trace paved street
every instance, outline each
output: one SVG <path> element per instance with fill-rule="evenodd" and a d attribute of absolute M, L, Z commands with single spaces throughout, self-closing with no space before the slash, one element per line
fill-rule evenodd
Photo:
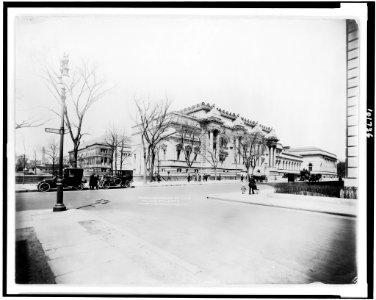
<path fill-rule="evenodd" d="M 79 208 L 89 213 L 92 221 L 79 223 L 89 232 L 94 235 L 107 235 L 105 240 L 117 234 L 104 228 L 98 220 L 102 220 L 124 232 L 141 240 L 182 261 L 196 270 L 202 283 L 213 284 L 297 283 L 321 282 L 326 283 L 349 283 L 355 276 L 355 233 L 356 219 L 325 214 L 223 201 L 212 199 L 206 199 L 206 194 L 241 191 L 238 183 L 212 186 L 147 187 L 131 189 L 114 189 L 110 190 L 66 192 L 63 200 L 69 208 Z M 52 207 L 57 193 L 50 193 L 20 193 L 16 195 L 17 211 Z M 145 272 L 153 272 L 148 265 L 140 263 L 138 271 L 132 267 L 127 270 L 128 275 L 141 270 Z M 100 199 L 104 199 L 94 206 L 86 206 Z M 169 280 L 162 280 L 167 285 Z"/>

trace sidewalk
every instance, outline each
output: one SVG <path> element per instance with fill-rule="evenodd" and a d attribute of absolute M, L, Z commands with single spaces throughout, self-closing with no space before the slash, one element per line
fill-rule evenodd
<path fill-rule="evenodd" d="M 94 284 L 98 285 L 111 284 L 132 285 L 136 284 L 151 285 L 182 284 L 215 283 L 213 279 L 203 274 L 198 267 L 128 232 L 122 228 L 119 228 L 88 211 L 73 209 L 60 213 L 55 213 L 50 210 L 26 211 L 18 212 L 16 218 L 16 229 L 33 227 L 45 253 L 49 265 L 54 275 L 57 284 Z"/>
<path fill-rule="evenodd" d="M 353 217 L 357 217 L 357 201 L 352 199 L 310 196 L 275 193 L 271 187 L 264 186 L 260 186 L 259 194 L 249 195 L 250 194 L 232 193 L 212 194 L 207 197 L 209 199 L 237 202 L 248 204 L 260 205 L 267 206 L 301 210 L 339 215 Z"/>

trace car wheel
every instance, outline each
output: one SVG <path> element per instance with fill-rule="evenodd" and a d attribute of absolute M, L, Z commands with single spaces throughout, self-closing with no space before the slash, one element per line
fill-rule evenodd
<path fill-rule="evenodd" d="M 114 182 L 115 184 L 116 185 L 121 185 L 121 179 L 117 178 L 117 180 L 116 178 Z"/>
<path fill-rule="evenodd" d="M 84 187 L 83 184 L 81 184 L 76 187 L 78 191 L 79 190 L 83 190 Z"/>
<path fill-rule="evenodd" d="M 48 183 L 44 182 L 44 183 L 39 184 L 38 189 L 39 191 L 44 192 L 48 192 L 50 189 L 50 185 Z"/>
<path fill-rule="evenodd" d="M 111 185 L 107 182 L 106 181 L 103 185 L 104 190 L 105 189 L 108 189 L 110 186 Z"/>

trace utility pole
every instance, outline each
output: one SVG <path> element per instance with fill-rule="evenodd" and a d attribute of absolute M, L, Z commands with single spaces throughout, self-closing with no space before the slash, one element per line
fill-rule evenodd
<path fill-rule="evenodd" d="M 68 68 L 68 64 L 69 60 L 68 55 L 64 55 L 60 62 L 60 69 L 61 73 L 60 78 L 60 83 L 62 87 L 61 98 L 62 110 L 61 117 L 60 138 L 60 142 L 59 171 L 59 175 L 57 181 L 57 200 L 55 205 L 53 208 L 53 212 L 61 211 L 65 211 L 66 207 L 63 202 L 63 154 L 64 132 L 64 120 L 65 108 L 66 92 L 65 87 L 63 83 L 63 76 L 69 76 L 68 73 L 69 69 Z"/>

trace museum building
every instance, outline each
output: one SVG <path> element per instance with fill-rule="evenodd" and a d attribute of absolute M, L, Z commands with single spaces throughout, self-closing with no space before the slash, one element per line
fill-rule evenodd
<path fill-rule="evenodd" d="M 207 174 L 213 177 L 215 173 L 223 178 L 233 178 L 237 175 L 245 174 L 246 169 L 243 163 L 243 159 L 239 152 L 240 144 L 245 133 L 254 132 L 262 133 L 266 141 L 266 147 L 264 153 L 254 164 L 254 168 L 250 168 L 249 172 L 258 175 L 264 175 L 273 180 L 287 173 L 294 174 L 299 174 L 305 162 L 305 151 L 297 152 L 281 145 L 274 129 L 243 117 L 238 114 L 226 111 L 208 103 L 203 102 L 173 113 L 173 118 L 171 134 L 158 148 L 155 164 L 155 172 L 164 177 L 169 176 L 176 179 L 186 178 L 189 173 Z M 143 147 L 142 149 L 141 133 L 138 126 L 133 126 L 132 133 L 133 169 L 135 177 L 144 175 Z M 195 138 L 189 137 L 190 141 L 183 141 L 179 129 L 183 123 L 197 131 Z M 216 165 L 209 158 L 218 152 L 218 161 Z M 192 154 L 192 161 L 188 163 L 186 154 Z M 336 175 L 336 168 L 332 168 L 331 174 Z M 336 159 L 334 154 L 331 158 Z"/>

